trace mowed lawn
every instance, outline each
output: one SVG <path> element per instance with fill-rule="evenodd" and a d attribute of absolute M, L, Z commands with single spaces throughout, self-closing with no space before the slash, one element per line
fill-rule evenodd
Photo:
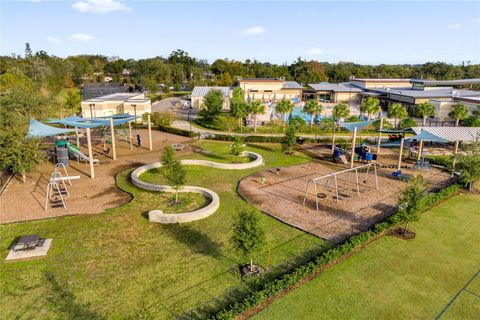
<path fill-rule="evenodd" d="M 239 296 L 250 285 L 242 280 L 236 267 L 242 261 L 230 244 L 233 219 L 239 210 L 251 207 L 236 192 L 238 180 L 258 170 L 263 170 L 265 166 L 255 169 L 235 171 L 192 166 L 187 168 L 187 184 L 202 186 L 212 189 L 219 194 L 221 201 L 220 210 L 206 219 L 182 225 L 163 225 L 149 222 L 144 215 L 150 210 L 162 208 L 158 193 L 145 191 L 135 188 L 129 181 L 130 169 L 117 175 L 118 186 L 134 195 L 135 199 L 128 204 L 96 215 L 76 216 L 6 225 L 0 225 L 0 246 L 2 259 L 0 263 L 0 318 L 5 319 L 167 319 L 187 314 L 191 316 L 190 310 L 206 303 L 228 302 L 225 298 L 227 293 L 232 298 Z M 255 262 L 272 267 L 283 265 L 304 252 L 313 248 L 320 250 L 326 245 L 325 241 L 288 226 L 262 213 L 258 213 L 259 220 L 266 233 L 267 243 L 264 250 L 256 255 Z M 46 258 L 14 262 L 3 261 L 13 240 L 16 236 L 34 233 L 54 240 Z M 259 145 L 249 145 L 247 149 L 263 154 L 267 168 L 305 163 L 311 159 L 303 155 L 284 155 L 279 144 L 263 144 Z M 199 142 L 202 148 L 224 157 L 229 150 L 228 143 L 214 142 Z M 160 174 L 149 173 L 145 178 L 151 181 L 162 180 Z M 212 160 L 212 155 L 202 158 Z"/>
<path fill-rule="evenodd" d="M 257 319 L 434 319 L 461 289 L 459 296 L 441 316 L 441 319 L 480 319 L 480 274 L 465 290 L 461 290 L 480 270 L 480 195 L 462 194 L 451 199 L 423 214 L 420 221 L 412 226 L 417 234 L 415 240 L 407 241 L 387 236 L 380 239 L 345 261 L 331 268 L 312 281 L 307 283 L 278 300 L 254 317 Z"/>

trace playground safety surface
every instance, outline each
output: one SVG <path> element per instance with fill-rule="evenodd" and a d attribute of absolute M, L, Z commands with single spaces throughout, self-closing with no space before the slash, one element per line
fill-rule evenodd
<path fill-rule="evenodd" d="M 364 184 L 365 172 L 359 172 L 360 194 L 357 196 L 354 173 L 347 184 L 347 173 L 338 177 L 339 203 L 336 202 L 334 184 L 334 179 L 330 179 L 328 190 L 324 179 L 318 186 L 319 201 L 319 211 L 315 207 L 314 187 L 310 184 L 306 203 L 303 205 L 307 180 L 346 169 L 350 167 L 324 160 L 317 160 L 318 162 L 282 168 L 277 176 L 276 168 L 260 171 L 253 174 L 240 182 L 238 189 L 243 198 L 264 212 L 285 223 L 335 243 L 341 242 L 350 236 L 366 230 L 371 226 L 392 214 L 397 210 L 397 201 L 401 191 L 407 184 L 391 176 L 394 169 L 377 167 L 378 185 L 378 191 L 375 187 L 375 178 L 372 171 L 368 175 Z M 422 174 L 427 182 L 430 189 L 435 189 L 449 184 L 451 179 L 449 174 L 434 167 L 431 171 L 413 171 L 409 169 L 401 169 L 405 174 Z M 386 150 L 382 161 L 387 165 L 392 165 L 395 159 L 388 156 L 392 151 Z M 413 165 L 412 161 L 406 161 L 405 165 Z M 355 166 L 363 165 L 356 162 Z"/>

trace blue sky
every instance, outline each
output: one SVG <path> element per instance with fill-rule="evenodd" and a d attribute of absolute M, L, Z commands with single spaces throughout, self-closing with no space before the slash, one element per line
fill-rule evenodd
<path fill-rule="evenodd" d="M 347 1 L 327 2 L 253 2 L 217 1 L 213 2 L 93 0 L 67 1 L 10 1 L 0 0 L 0 54 L 7 55 L 14 53 L 23 54 L 25 42 L 29 42 L 34 51 L 43 50 L 61 57 L 77 54 L 94 53 L 125 58 L 141 58 L 157 56 L 167 56 L 171 51 L 179 48 L 184 50 L 194 57 L 207 59 L 211 62 L 218 58 L 227 58 L 239 60 L 254 59 L 276 63 L 292 62 L 298 57 L 330 62 L 347 61 L 372 64 L 391 63 L 420 63 L 428 61 L 441 61 L 458 64 L 464 61 L 480 62 L 480 1 L 462 2 L 399 2 Z"/>

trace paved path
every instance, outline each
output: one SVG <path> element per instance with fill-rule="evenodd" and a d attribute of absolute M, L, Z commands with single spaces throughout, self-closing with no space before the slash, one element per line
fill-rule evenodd
<path fill-rule="evenodd" d="M 152 104 L 152 112 L 171 112 L 175 110 L 175 105 L 176 107 L 177 103 L 181 103 L 181 99 L 176 97 L 172 97 L 157 101 Z"/>

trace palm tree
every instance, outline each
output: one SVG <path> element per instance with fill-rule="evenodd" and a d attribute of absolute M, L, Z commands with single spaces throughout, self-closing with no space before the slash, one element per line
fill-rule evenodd
<path fill-rule="evenodd" d="M 316 116 L 322 112 L 323 110 L 323 105 L 319 104 L 316 100 L 311 100 L 307 102 L 307 103 L 304 107 L 303 111 L 308 113 L 309 115 L 310 113 L 310 127 L 314 126 L 313 125 L 313 121 L 315 115 Z"/>
<path fill-rule="evenodd" d="M 449 116 L 456 119 L 455 124 L 456 127 L 460 126 L 459 125 L 459 121 L 467 118 L 468 116 L 468 107 L 460 103 L 457 103 L 453 105 L 449 114 Z"/>
<path fill-rule="evenodd" d="M 393 103 L 388 109 L 388 111 L 387 116 L 390 118 L 394 118 L 395 120 L 395 128 L 397 128 L 397 122 L 402 119 L 408 117 L 408 113 L 405 107 L 399 103 Z"/>
<path fill-rule="evenodd" d="M 332 117 L 334 121 L 333 129 L 332 148 L 332 153 L 333 151 L 335 146 L 336 130 L 337 122 L 342 118 L 348 117 L 350 114 L 350 110 L 348 106 L 344 104 L 337 104 L 339 105 L 335 105 L 332 111 Z"/>
<path fill-rule="evenodd" d="M 368 98 L 363 99 L 360 105 L 360 110 L 362 113 L 366 113 L 368 115 L 368 119 L 370 120 L 372 114 L 375 114 L 381 111 L 380 103 L 378 99 L 376 98 L 370 97 L 366 97 Z"/>
<path fill-rule="evenodd" d="M 424 102 L 416 107 L 416 114 L 417 116 L 421 116 L 423 118 L 422 125 L 423 126 L 427 125 L 426 124 L 426 118 L 429 116 L 433 116 L 435 113 L 435 108 L 432 104 L 428 102 Z"/>
<path fill-rule="evenodd" d="M 254 132 L 258 131 L 257 130 L 257 114 L 264 113 L 265 111 L 265 107 L 259 100 L 249 103 L 248 108 L 249 113 L 253 115 L 254 117 Z"/>
<path fill-rule="evenodd" d="M 282 115 L 283 120 L 284 124 L 284 130 L 286 126 L 286 115 L 292 111 L 294 107 L 294 106 L 291 101 L 284 99 L 282 100 L 276 104 L 276 111 L 281 113 Z"/>

